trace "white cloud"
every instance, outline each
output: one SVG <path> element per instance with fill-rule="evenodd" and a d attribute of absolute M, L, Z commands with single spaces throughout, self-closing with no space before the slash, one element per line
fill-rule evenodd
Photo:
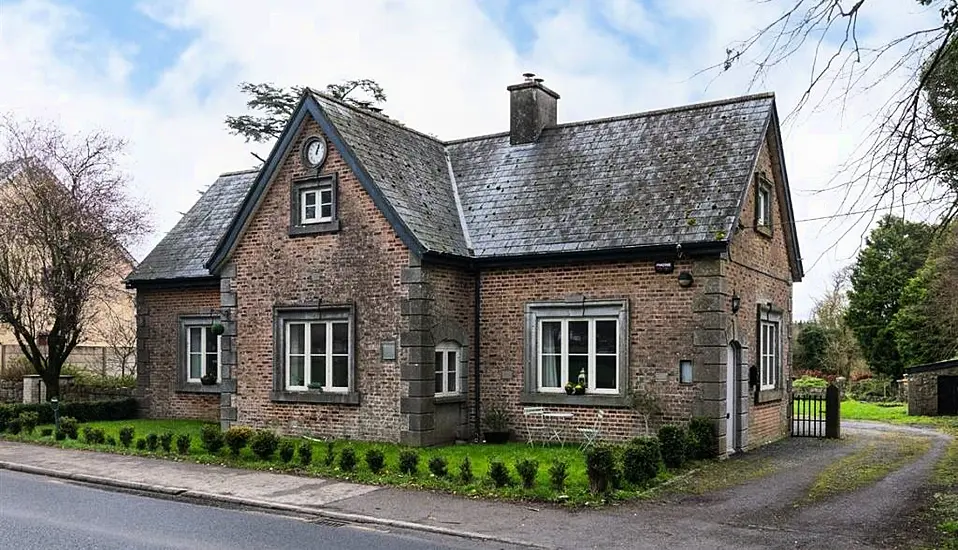
<path fill-rule="evenodd" d="M 135 69 L 137 46 L 91 32 L 84 15 L 71 8 L 41 0 L 29 0 L 0 7 L 0 74 L 11 75 L 0 89 L 0 111 L 58 118 L 68 129 L 103 127 L 132 141 L 127 167 L 134 177 L 134 191 L 153 205 L 158 232 L 137 254 L 141 257 L 175 223 L 219 172 L 250 167 L 255 161 L 248 152 L 268 153 L 268 146 L 248 145 L 225 131 L 223 116 L 244 111 L 244 100 L 235 87 L 242 80 L 321 86 L 348 78 L 375 78 L 388 92 L 387 113 L 414 128 L 449 139 L 507 129 L 508 105 L 505 87 L 526 71 L 537 72 L 560 96 L 560 119 L 565 121 L 626 113 L 749 92 L 750 72 L 736 69 L 713 80 L 695 72 L 723 59 L 726 44 L 751 34 L 780 9 L 782 4 L 733 1 L 670 0 L 657 3 L 654 10 L 632 0 L 577 1 L 545 0 L 520 8 L 532 31 L 529 48 L 517 49 L 499 25 L 508 3 L 490 0 L 485 13 L 473 0 L 433 1 L 350 0 L 341 2 L 271 1 L 268 10 L 254 1 L 183 0 L 144 3 L 140 10 L 172 29 L 187 30 L 195 39 L 145 93 L 134 90 L 129 81 Z M 827 101 L 822 112 L 797 118 L 785 127 L 787 163 L 799 219 L 835 214 L 836 194 L 813 195 L 809 192 L 826 186 L 838 164 L 860 140 L 877 95 L 895 83 L 891 81 L 872 94 L 851 98 L 842 113 Z M 853 255 L 865 226 L 857 227 L 833 252 L 824 252 L 850 224 L 824 227 L 823 221 L 798 224 L 807 269 L 820 254 L 825 256 L 796 290 L 796 314 L 803 318 L 835 269 Z M 776 91 L 782 116 L 789 112 L 807 83 L 810 51 L 805 50 L 755 88 Z M 930 15 L 917 8 L 904 17 L 900 0 L 884 0 L 869 8 L 867 23 L 879 39 Z"/>

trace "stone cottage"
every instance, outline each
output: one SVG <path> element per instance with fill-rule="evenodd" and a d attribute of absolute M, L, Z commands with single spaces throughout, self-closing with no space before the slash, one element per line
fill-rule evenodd
<path fill-rule="evenodd" d="M 787 434 L 792 285 L 803 277 L 774 95 L 764 94 L 589 121 L 557 123 L 558 94 L 533 78 L 507 88 L 511 111 L 509 132 L 445 142 L 383 116 L 307 89 L 261 171 L 224 173 L 127 279 L 137 292 L 139 385 L 151 416 L 217 419 L 224 425 L 268 426 L 285 432 L 430 445 L 475 437 L 485 410 L 494 404 L 511 412 L 512 428 L 523 437 L 523 406 L 535 405 L 573 414 L 562 428 L 592 427 L 601 409 L 603 437 L 621 440 L 642 433 L 645 421 L 635 402 L 660 404 L 653 425 L 704 415 L 715 420 L 722 450 L 746 449 Z M 581 382 L 585 393 L 568 395 L 565 384 Z"/>

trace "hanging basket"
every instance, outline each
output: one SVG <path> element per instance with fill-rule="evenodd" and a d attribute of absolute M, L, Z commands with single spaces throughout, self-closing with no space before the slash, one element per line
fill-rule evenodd
<path fill-rule="evenodd" d="M 223 324 L 219 322 L 215 322 L 211 324 L 210 329 L 211 333 L 216 336 L 219 336 L 223 334 L 225 330 L 225 328 Z"/>

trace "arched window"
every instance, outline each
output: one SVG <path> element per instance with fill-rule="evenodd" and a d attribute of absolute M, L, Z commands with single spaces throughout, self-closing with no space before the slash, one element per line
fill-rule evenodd
<path fill-rule="evenodd" d="M 460 393 L 459 374 L 459 367 L 461 347 L 458 343 L 451 341 L 443 341 L 436 346 L 435 351 L 435 396 L 442 396 L 456 395 Z"/>

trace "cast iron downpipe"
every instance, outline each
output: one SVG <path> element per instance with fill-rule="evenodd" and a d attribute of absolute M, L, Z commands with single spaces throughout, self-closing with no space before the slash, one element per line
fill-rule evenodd
<path fill-rule="evenodd" d="M 481 317 L 480 313 L 481 303 L 481 271 L 476 267 L 475 274 L 474 297 L 474 377 L 475 393 L 474 412 L 475 434 L 476 442 L 481 442 L 480 405 L 480 321 Z"/>

